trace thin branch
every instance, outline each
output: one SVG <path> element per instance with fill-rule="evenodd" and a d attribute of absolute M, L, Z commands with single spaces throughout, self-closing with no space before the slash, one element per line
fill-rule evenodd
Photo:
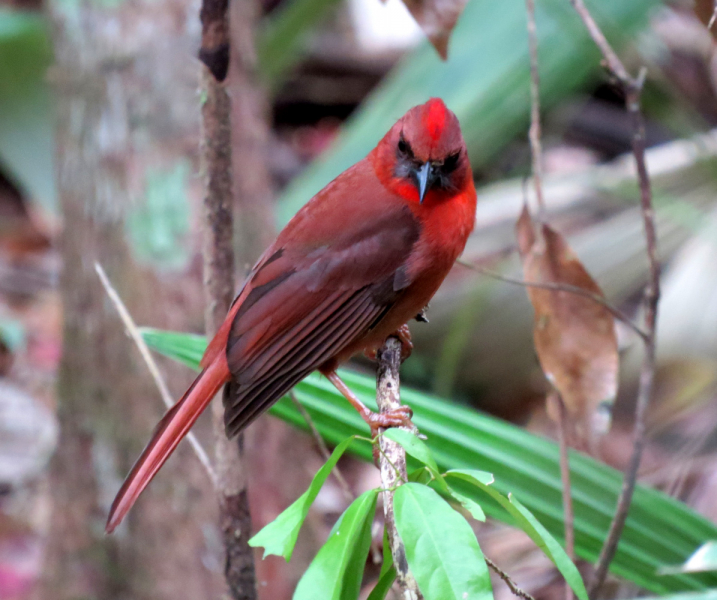
<path fill-rule="evenodd" d="M 622 311 L 607 301 L 604 297 L 579 287 L 570 285 L 550 282 L 532 282 L 510 277 L 470 263 L 458 258 L 457 263 L 478 273 L 504 282 L 522 286 L 576 294 L 592 300 L 607 309 L 614 317 L 622 322 L 631 329 L 646 343 L 649 337 L 647 332 L 637 325 Z"/>
<path fill-rule="evenodd" d="M 507 573 L 501 569 L 490 559 L 484 556 L 487 565 L 492 570 L 503 580 L 514 595 L 525 600 L 536 600 L 533 596 L 519 587 L 517 585 Z"/>
<path fill-rule="evenodd" d="M 202 68 L 202 81 L 206 99 L 201 107 L 202 127 L 202 165 L 205 176 L 204 203 L 204 284 L 207 303 L 205 314 L 205 328 L 209 338 L 219 329 L 229 309 L 234 293 L 233 207 L 232 174 L 231 98 L 226 88 L 226 77 L 229 65 L 230 51 L 228 0 L 202 0 L 200 12 L 202 35 L 199 57 L 205 68 Z M 235 600 L 256 600 L 257 594 L 253 551 L 248 542 L 252 527 L 246 483 L 246 472 L 242 455 L 242 434 L 235 440 L 227 439 L 224 429 L 223 402 L 217 397 L 212 404 L 212 410 L 218 483 L 219 523 L 225 553 L 224 573 L 229 595 Z M 232 383 L 228 383 L 225 393 L 232 394 Z"/>
<path fill-rule="evenodd" d="M 324 461 L 329 461 L 331 454 L 324 440 L 320 434 L 308 412 L 298 399 L 292 389 L 288 394 L 293 403 L 304 419 L 308 426 L 321 455 Z M 338 465 L 335 465 L 331 471 L 339 484 L 346 499 L 350 502 L 355 498 L 349 486 L 339 469 Z"/>
<path fill-rule="evenodd" d="M 174 405 L 174 401 L 144 340 L 129 312 L 117 292 L 111 284 L 103 268 L 99 262 L 95 262 L 95 269 L 102 284 L 109 298 L 115 307 L 129 335 L 137 347 L 160 393 L 162 399 L 166 407 L 170 408 Z M 187 438 L 201 464 L 205 469 L 215 489 L 217 485 L 216 474 L 211 464 L 209 457 L 193 433 L 189 431 Z"/>
<path fill-rule="evenodd" d="M 710 19 L 707 25 L 707 29 L 711 31 L 711 30 L 713 26 L 717 20 L 717 0 L 715 0 L 714 3 L 714 9 Z"/>
<path fill-rule="evenodd" d="M 395 526 L 393 498 L 393 489 L 407 479 L 406 456 L 405 450 L 397 443 L 381 435 L 378 440 L 380 451 L 380 469 L 383 491 L 385 525 L 397 575 L 397 581 L 401 589 L 402 598 L 406 600 L 424 600 L 405 558 L 405 548 Z M 399 381 L 399 370 L 401 359 L 401 342 L 394 337 L 389 337 L 377 354 L 378 363 L 377 382 L 377 402 L 379 410 L 384 413 L 400 407 Z"/>
<path fill-rule="evenodd" d="M 632 77 L 611 47 L 582 0 L 569 0 L 583 21 L 590 35 L 602 53 L 608 69 L 619 82 L 625 95 L 626 108 L 631 118 L 633 129 L 632 146 L 635 159 L 640 191 L 640 202 L 646 241 L 649 270 L 649 278 L 644 293 L 643 300 L 645 308 L 645 356 L 642 364 L 636 403 L 633 436 L 633 452 L 624 479 L 615 515 L 603 547 L 589 589 L 590 596 L 597 595 L 616 551 L 629 510 L 644 446 L 645 416 L 652 393 L 655 371 L 655 358 L 656 350 L 655 337 L 660 287 L 660 267 L 657 255 L 657 238 L 650 182 L 645 159 L 645 131 L 644 120 L 641 110 L 641 94 L 646 74 L 645 68 L 641 69 L 637 77 Z"/>
<path fill-rule="evenodd" d="M 531 82 L 530 88 L 531 98 L 531 123 L 529 133 L 532 161 L 533 181 L 537 200 L 540 220 L 544 219 L 546 207 L 542 189 L 543 160 L 542 155 L 540 111 L 540 80 L 539 75 L 537 30 L 535 18 L 535 0 L 526 0 L 527 24 L 530 60 Z"/>
<path fill-rule="evenodd" d="M 565 545 L 566 553 L 571 560 L 575 561 L 574 542 L 574 516 L 571 489 L 571 484 L 569 458 L 569 442 L 568 438 L 569 416 L 564 402 L 558 391 L 553 391 L 552 398 L 557 405 L 559 413 L 559 434 L 561 479 L 563 486 L 562 492 Z M 573 600 L 574 596 L 571 586 L 566 581 L 565 588 L 565 600 Z"/>

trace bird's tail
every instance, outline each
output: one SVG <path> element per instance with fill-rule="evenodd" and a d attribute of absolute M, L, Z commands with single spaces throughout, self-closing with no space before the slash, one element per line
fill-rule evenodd
<path fill-rule="evenodd" d="M 174 450 L 221 387 L 231 378 L 225 358 L 221 352 L 202 371 L 184 395 L 165 415 L 157 426 L 150 441 L 134 465 L 118 493 L 112 505 L 106 526 L 106 532 L 110 533 L 118 526 L 139 496 Z"/>

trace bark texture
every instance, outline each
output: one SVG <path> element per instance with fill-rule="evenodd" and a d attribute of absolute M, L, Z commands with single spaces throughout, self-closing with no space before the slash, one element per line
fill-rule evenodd
<path fill-rule="evenodd" d="M 180 160 L 184 137 L 197 134 L 189 105 L 196 104 L 194 76 L 173 57 L 186 41 L 180 3 L 171 0 L 126 6 L 58 2 L 50 3 L 56 59 L 51 75 L 57 94 L 57 182 L 64 227 L 60 243 L 63 261 L 61 288 L 64 316 L 63 355 L 58 380 L 58 410 L 62 433 L 51 467 L 52 525 L 47 546 L 44 577 L 34 596 L 39 599 L 66 600 L 80 598 L 195 599 L 216 597 L 221 579 L 204 565 L 213 563 L 205 534 L 207 524 L 216 522 L 216 512 L 203 470 L 187 448 L 180 448 L 128 517 L 127 525 L 113 536 L 104 536 L 103 527 L 112 497 L 164 410 L 154 387 L 94 271 L 95 260 L 100 262 L 138 322 L 186 329 L 186 311 L 191 311 L 191 301 L 180 310 L 168 299 L 152 269 L 138 266 L 126 235 L 128 214 L 142 204 L 150 171 Z M 185 383 L 185 373 L 172 380 L 175 395 Z M 178 284 L 168 277 L 168 288 Z"/>

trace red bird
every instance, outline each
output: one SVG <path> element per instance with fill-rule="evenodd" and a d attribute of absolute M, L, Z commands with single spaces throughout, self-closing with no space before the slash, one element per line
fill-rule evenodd
<path fill-rule="evenodd" d="M 235 436 L 316 368 L 347 398 L 373 430 L 406 423 L 412 415 L 408 406 L 383 416 L 372 412 L 349 390 L 336 373 L 337 366 L 361 351 L 371 354 L 396 332 L 407 342 L 407 323 L 427 305 L 463 250 L 474 223 L 476 195 L 466 149 L 457 118 L 438 98 L 409 110 L 383 138 L 369 155 L 334 179 L 298 212 L 257 262 L 201 361 L 202 371 L 185 394 L 161 420 L 150 441 L 129 474 L 112 505 L 106 530 L 112 532 L 218 391 L 225 383 L 224 418 L 227 437 Z"/>

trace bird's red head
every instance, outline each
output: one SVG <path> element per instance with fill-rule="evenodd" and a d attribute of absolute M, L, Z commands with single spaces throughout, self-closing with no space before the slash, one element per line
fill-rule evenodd
<path fill-rule="evenodd" d="M 431 98 L 428 102 L 410 109 L 391 129 L 384 137 L 371 155 L 372 162 L 379 178 L 386 187 L 408 200 L 421 203 L 445 200 L 459 193 L 471 176 L 466 148 L 457 118 L 439 98 Z"/>

